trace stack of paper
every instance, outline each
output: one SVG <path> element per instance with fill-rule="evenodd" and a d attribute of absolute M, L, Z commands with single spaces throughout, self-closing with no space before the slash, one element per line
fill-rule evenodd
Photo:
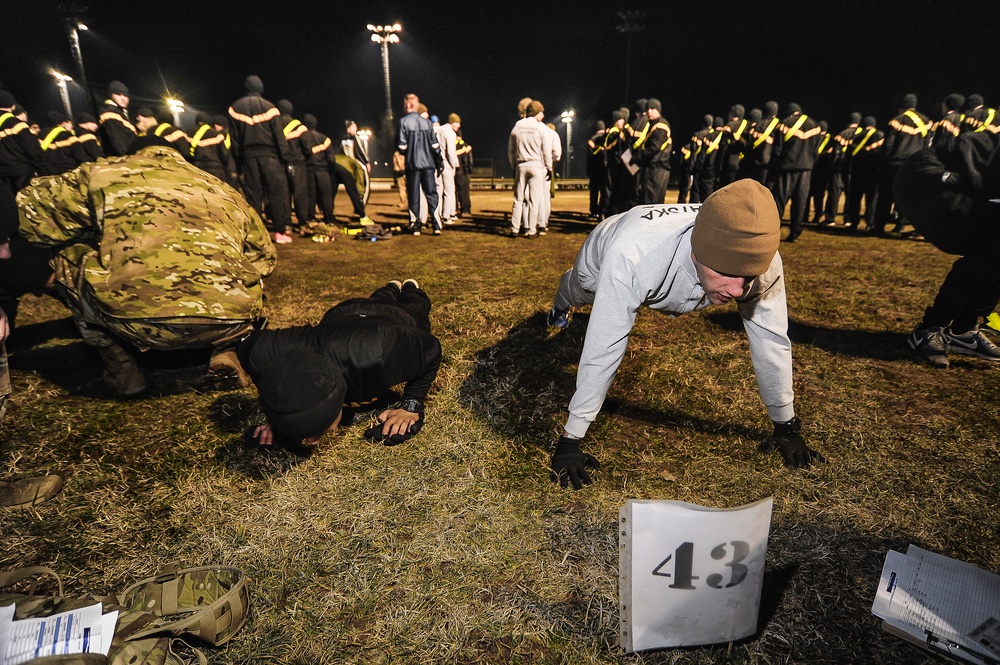
<path fill-rule="evenodd" d="M 909 545 L 906 555 L 892 550 L 888 552 L 871 612 L 883 620 L 883 627 L 888 631 L 923 647 L 978 665 L 1000 665 L 1000 577 L 971 565 Z"/>
<path fill-rule="evenodd" d="M 0 607 L 0 664 L 5 665 L 17 665 L 39 657 L 64 654 L 95 653 L 108 654 L 117 622 L 118 612 L 114 611 L 102 616 L 102 606 L 100 602 L 91 606 L 46 617 L 39 617 L 14 621 L 15 605 Z"/>

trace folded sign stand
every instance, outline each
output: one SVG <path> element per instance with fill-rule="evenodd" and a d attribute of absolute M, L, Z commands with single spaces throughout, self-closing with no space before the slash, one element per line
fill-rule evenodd
<path fill-rule="evenodd" d="M 628 501 L 620 511 L 620 584 L 621 644 L 627 652 L 656 648 L 686 646 L 729 642 L 751 636 L 756 630 L 773 500 L 768 498 L 749 505 L 731 509 L 713 509 L 676 501 Z"/>

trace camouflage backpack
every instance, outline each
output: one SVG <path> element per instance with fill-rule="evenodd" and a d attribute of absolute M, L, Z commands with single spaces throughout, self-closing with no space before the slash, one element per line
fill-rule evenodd
<path fill-rule="evenodd" d="M 209 566 L 178 570 L 177 564 L 168 564 L 155 576 L 133 584 L 120 595 L 101 598 L 64 598 L 61 580 L 52 569 L 39 566 L 0 573 L 0 589 L 39 575 L 53 575 L 58 582 L 58 596 L 35 595 L 36 579 L 26 593 L 0 593 L 0 606 L 15 604 L 15 619 L 47 616 L 92 605 L 96 602 L 102 602 L 102 613 L 118 610 L 119 615 L 109 654 L 74 654 L 47 656 L 29 661 L 31 665 L 187 665 L 193 662 L 206 665 L 207 661 L 203 653 L 189 642 L 193 641 L 215 646 L 221 645 L 228 641 L 246 621 L 249 608 L 248 578 L 238 569 L 224 566 Z"/>

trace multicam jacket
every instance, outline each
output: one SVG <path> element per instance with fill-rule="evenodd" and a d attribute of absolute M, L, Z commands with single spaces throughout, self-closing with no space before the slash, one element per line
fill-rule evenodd
<path fill-rule="evenodd" d="M 186 317 L 226 321 L 253 320 L 262 312 L 262 278 L 273 272 L 277 254 L 258 215 L 237 191 L 192 165 L 172 148 L 152 145 L 132 155 L 90 161 L 65 174 L 37 179 L 18 195 L 21 234 L 33 244 L 59 249 L 54 264 L 56 278 L 65 289 L 91 301 L 104 315 L 122 319 L 174 319 Z"/>

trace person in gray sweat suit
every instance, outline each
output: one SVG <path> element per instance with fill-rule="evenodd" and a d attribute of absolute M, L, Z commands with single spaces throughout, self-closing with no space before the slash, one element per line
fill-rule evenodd
<path fill-rule="evenodd" d="M 568 324 L 571 307 L 593 305 L 577 375 L 577 387 L 569 406 L 570 414 L 551 460 L 552 480 L 578 489 L 591 482 L 587 468 L 600 468 L 596 459 L 580 450 L 580 442 L 601 408 L 617 370 L 624 357 L 629 335 L 639 309 L 643 305 L 674 316 L 735 300 L 749 340 L 751 358 L 763 402 L 774 425 L 774 433 L 762 446 L 763 451 L 779 451 L 788 467 L 806 467 L 824 457 L 808 448 L 800 433 L 801 424 L 793 409 L 792 365 L 782 264 L 778 251 L 780 220 L 771 192 L 753 180 L 742 179 L 715 192 L 701 205 L 644 205 L 602 221 L 587 237 L 572 267 L 563 276 L 547 323 L 563 329 Z"/>

